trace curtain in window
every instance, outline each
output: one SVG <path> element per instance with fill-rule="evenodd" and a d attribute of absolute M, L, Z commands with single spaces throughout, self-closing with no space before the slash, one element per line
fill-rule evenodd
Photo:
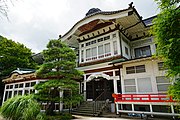
<path fill-rule="evenodd" d="M 135 93 L 136 92 L 136 88 L 135 79 L 125 79 L 124 82 L 124 88 L 126 93 Z"/>
<path fill-rule="evenodd" d="M 98 55 L 100 55 L 104 54 L 103 45 L 99 45 L 101 46 L 98 46 Z"/>
<path fill-rule="evenodd" d="M 148 92 L 152 92 L 152 88 L 151 79 L 149 78 L 138 78 L 137 80 L 138 92 L 144 93 Z"/>
<path fill-rule="evenodd" d="M 86 58 L 87 58 L 91 57 L 91 53 L 90 49 L 86 49 Z"/>
<path fill-rule="evenodd" d="M 117 51 L 117 41 L 113 41 L 113 44 L 114 54 L 115 56 L 118 52 Z"/>
<path fill-rule="evenodd" d="M 141 57 L 146 56 L 150 56 L 151 54 L 150 46 L 144 46 L 146 47 L 136 48 L 135 51 L 135 57 Z"/>
<path fill-rule="evenodd" d="M 105 44 L 105 53 L 109 53 L 110 51 L 110 43 L 106 43 L 108 44 Z"/>
<path fill-rule="evenodd" d="M 93 58 L 95 56 L 97 56 L 97 47 L 93 47 L 95 48 L 92 48 L 92 54 Z"/>

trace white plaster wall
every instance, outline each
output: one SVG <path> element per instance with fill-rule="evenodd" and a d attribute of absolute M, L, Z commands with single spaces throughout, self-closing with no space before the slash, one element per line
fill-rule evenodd
<path fill-rule="evenodd" d="M 128 42 L 130 41 L 127 39 L 121 34 L 122 36 L 121 42 L 122 40 L 121 44 L 122 42 L 122 53 L 123 55 L 122 56 L 126 57 L 128 59 L 132 58 L 131 57 L 130 47 L 129 43 L 127 43 L 122 39 L 124 39 Z M 125 52 L 125 47 L 129 48 L 128 49 L 128 56 Z"/>
<path fill-rule="evenodd" d="M 151 59 L 153 60 L 140 61 L 132 63 L 124 64 L 122 70 L 121 68 L 122 74 L 121 78 L 122 80 L 122 92 L 125 93 L 124 86 L 124 79 L 135 79 L 135 81 L 139 78 L 148 78 L 148 76 L 151 80 L 152 88 L 152 92 L 148 92 L 151 93 L 158 93 L 157 88 L 156 80 L 156 76 L 165 76 L 165 71 L 159 71 L 158 68 L 158 62 L 161 62 L 157 60 L 155 60 Z M 126 67 L 137 66 L 139 65 L 145 65 L 146 72 L 141 73 L 127 74 L 126 73 Z M 137 82 L 136 84 L 136 89 L 137 87 Z M 149 84 L 145 84 L 145 86 L 147 85 Z M 139 92 L 137 91 L 136 91 L 137 93 Z"/>

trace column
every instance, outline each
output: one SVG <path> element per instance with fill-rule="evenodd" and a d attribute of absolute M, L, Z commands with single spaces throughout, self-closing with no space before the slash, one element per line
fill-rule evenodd
<path fill-rule="evenodd" d="M 6 92 L 6 86 L 8 85 L 5 85 L 4 94 L 3 95 L 3 99 L 2 103 L 4 103 L 5 96 Z"/>
<path fill-rule="evenodd" d="M 21 83 L 23 84 L 22 93 L 23 96 L 25 93 L 25 82 Z"/>
<path fill-rule="evenodd" d="M 84 92 L 83 90 L 84 94 L 84 101 L 86 101 L 86 75 L 84 75 Z"/>
<path fill-rule="evenodd" d="M 130 104 L 132 105 L 132 111 L 134 111 L 134 104 Z"/>
<path fill-rule="evenodd" d="M 174 107 L 171 103 L 171 110 L 174 115 Z"/>
<path fill-rule="evenodd" d="M 150 112 L 153 112 L 152 105 L 151 103 L 150 106 Z"/>
<path fill-rule="evenodd" d="M 58 104 L 60 104 L 59 109 L 59 111 L 62 111 L 63 109 L 63 102 L 62 101 Z M 63 91 L 60 91 L 59 96 L 60 94 L 60 98 L 63 97 Z"/>
<path fill-rule="evenodd" d="M 114 93 L 118 93 L 117 88 L 117 80 L 115 79 L 113 79 L 114 92 Z"/>
<path fill-rule="evenodd" d="M 119 114 L 119 111 L 118 113 L 119 108 L 118 103 L 114 103 L 116 104 L 116 114 Z"/>
<path fill-rule="evenodd" d="M 11 84 L 13 85 L 12 92 L 12 97 L 14 97 L 14 92 L 15 84 Z"/>
<path fill-rule="evenodd" d="M 124 86 L 123 71 L 123 68 L 121 68 L 120 71 L 120 76 L 121 88 L 121 93 L 125 93 Z"/>

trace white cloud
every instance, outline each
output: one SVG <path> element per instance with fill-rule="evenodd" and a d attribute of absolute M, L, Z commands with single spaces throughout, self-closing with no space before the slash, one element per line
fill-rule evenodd
<path fill-rule="evenodd" d="M 59 34 L 63 35 L 78 21 L 83 18 L 90 8 L 99 8 L 104 11 L 126 9 L 128 5 L 132 0 L 19 0 L 14 3 L 14 7 L 11 3 L 10 5 L 9 12 L 9 16 L 10 22 L 5 19 L 0 19 L 0 35 L 1 35 L 24 44 L 33 51 L 37 53 L 43 50 L 50 39 L 58 39 Z M 146 1 L 138 0 L 133 0 L 135 7 L 143 18 L 149 17 L 154 15 L 158 13 L 156 4 L 151 0 L 144 0 Z"/>

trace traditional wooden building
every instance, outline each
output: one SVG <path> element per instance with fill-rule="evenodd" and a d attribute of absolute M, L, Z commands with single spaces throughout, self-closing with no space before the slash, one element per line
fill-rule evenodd
<path fill-rule="evenodd" d="M 101 114 L 105 107 L 107 107 L 110 102 L 111 106 L 111 113 L 115 107 L 115 113 L 132 113 L 152 115 L 164 115 L 175 116 L 179 115 L 174 108 L 178 103 L 167 95 L 168 86 L 173 83 L 165 77 L 166 69 L 163 68 L 163 61 L 151 56 L 156 53 L 156 45 L 154 41 L 154 37 L 149 33 L 150 28 L 152 25 L 152 21 L 156 16 L 145 19 L 142 18 L 132 4 L 129 4 L 129 8 L 115 11 L 102 11 L 96 7 L 89 10 L 84 18 L 79 21 L 64 35 L 60 39 L 71 47 L 75 49 L 77 53 L 77 69 L 85 72 L 84 79 L 80 84 L 80 93 L 83 94 L 85 102 L 80 105 L 77 110 L 74 110 L 74 114 L 97 115 Z M 31 86 L 33 84 L 37 83 L 41 80 L 35 78 L 34 74 L 29 71 L 27 76 L 27 72 L 16 73 L 14 70 L 10 78 L 4 80 L 6 84 L 5 88 L 5 92 L 3 100 L 4 101 L 9 97 L 13 96 L 16 94 L 23 94 L 35 92 Z"/>
<path fill-rule="evenodd" d="M 30 69 L 18 68 L 18 69 L 11 72 L 10 76 L 3 80 L 3 81 L 5 85 L 3 98 L 3 102 L 4 102 L 8 99 L 13 97 L 17 95 L 26 95 L 30 94 L 37 93 L 37 89 L 36 91 L 33 86 L 41 82 L 44 82 L 48 80 L 49 79 L 45 79 L 37 78 L 35 71 L 36 70 Z M 62 111 L 63 109 L 63 103 L 59 104 L 60 103 L 56 103 L 55 106 L 55 111 Z M 42 109 L 40 110 L 44 111 L 46 109 L 47 105 L 47 103 L 41 103 Z M 60 94 L 61 98 L 63 95 L 63 91 L 61 91 Z"/>
<path fill-rule="evenodd" d="M 85 103 L 89 105 L 92 100 L 94 104 L 99 101 L 110 101 L 116 105 L 116 113 L 118 114 L 122 112 L 133 113 L 142 113 L 156 114 L 160 115 L 166 113 L 166 115 L 176 115 L 174 107 L 177 103 L 167 96 L 168 87 L 171 83 L 165 76 L 166 71 L 163 67 L 163 62 L 151 56 L 156 53 L 156 45 L 154 41 L 154 37 L 150 34 L 149 30 L 152 25 L 152 21 L 156 16 L 145 19 L 142 18 L 132 4 L 129 4 L 129 8 L 116 11 L 102 11 L 96 7 L 89 10 L 84 18 L 79 21 L 64 35 L 60 39 L 76 50 L 78 59 L 78 64 L 77 69 L 83 71 L 84 71 L 84 80 L 81 84 L 81 92 L 84 96 L 85 101 L 90 101 Z M 107 104 L 105 103 L 101 104 L 99 108 L 93 108 L 93 115 L 97 114 Z M 79 114 L 88 114 L 82 104 L 82 107 L 74 113 Z M 170 109 L 167 108 L 170 104 Z"/>

